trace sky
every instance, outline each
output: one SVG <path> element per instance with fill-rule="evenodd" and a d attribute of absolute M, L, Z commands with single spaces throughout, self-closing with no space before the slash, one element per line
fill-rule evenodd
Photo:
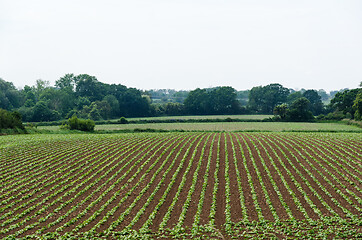
<path fill-rule="evenodd" d="M 238 90 L 244 90 L 273 83 L 279 83 L 286 87 L 296 89 L 324 89 L 328 91 L 346 88 L 356 88 L 362 80 L 362 1 L 357 0 L 205 0 L 69 0 L 0 0 L 0 78 L 14 83 L 15 86 L 34 85 L 37 79 L 48 80 L 53 86 L 56 80 L 68 73 L 94 75 L 100 82 L 120 84 L 141 89 L 167 89 L 185 90 L 221 86 L 231 86 Z"/>

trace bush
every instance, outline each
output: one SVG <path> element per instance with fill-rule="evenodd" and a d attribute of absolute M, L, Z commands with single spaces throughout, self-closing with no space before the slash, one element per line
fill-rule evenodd
<path fill-rule="evenodd" d="M 335 112 L 327 114 L 325 118 L 327 119 L 325 120 L 341 120 L 345 118 L 346 116 L 347 115 L 343 114 L 343 112 Z"/>
<path fill-rule="evenodd" d="M 2 109 L 0 109 L 0 129 L 20 129 L 24 130 L 25 129 L 22 123 L 21 118 L 21 114 L 17 112 L 10 112 L 6 110 Z"/>
<path fill-rule="evenodd" d="M 122 117 L 119 119 L 119 123 L 122 124 L 128 124 L 128 120 L 124 117 Z"/>
<path fill-rule="evenodd" d="M 325 115 L 323 114 L 321 114 L 317 116 L 316 119 L 319 120 L 325 120 Z"/>
<path fill-rule="evenodd" d="M 71 130 L 91 131 L 94 131 L 95 123 L 93 120 L 87 119 L 78 119 L 77 116 L 73 115 L 72 117 L 68 119 L 68 124 L 67 122 L 66 127 L 70 129 Z"/>
<path fill-rule="evenodd" d="M 272 119 L 277 121 L 281 121 L 302 122 L 310 122 L 314 120 L 314 118 L 313 114 L 310 110 L 310 102 L 307 98 L 301 97 L 303 98 L 299 98 L 292 103 L 289 107 L 285 104 L 277 105 L 274 109 L 273 111 L 276 116 Z"/>

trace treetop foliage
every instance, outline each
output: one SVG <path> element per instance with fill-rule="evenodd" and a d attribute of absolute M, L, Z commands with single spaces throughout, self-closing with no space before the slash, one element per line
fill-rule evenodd
<path fill-rule="evenodd" d="M 285 103 L 287 100 L 288 95 L 290 94 L 290 90 L 284 87 L 280 84 L 270 84 L 266 86 L 262 87 L 262 86 L 252 88 L 249 93 L 249 107 L 253 110 L 258 113 L 272 114 L 275 107 L 276 106 L 280 104 Z"/>
<path fill-rule="evenodd" d="M 336 111 L 340 111 L 344 113 L 345 114 L 349 113 L 353 115 L 354 115 L 355 111 L 354 107 L 353 109 L 354 102 L 356 98 L 358 93 L 361 92 L 361 89 L 353 89 L 351 90 L 346 90 L 342 92 L 338 92 L 332 100 L 331 99 L 330 107 L 336 110 Z"/>
<path fill-rule="evenodd" d="M 50 86 L 49 82 L 39 79 L 34 86 L 26 86 L 20 90 L 16 89 L 13 84 L 0 79 L 0 108 L 19 111 L 23 120 L 28 122 L 51 121 L 71 118 L 74 114 L 83 119 L 101 120 L 118 119 L 123 116 L 128 118 L 133 117 L 159 116 L 168 115 L 172 116 L 179 115 L 212 115 L 235 114 L 266 114 L 281 113 L 287 119 L 286 111 L 290 115 L 295 102 L 303 98 L 308 99 L 308 110 L 315 116 L 327 114 L 332 118 L 337 115 L 338 118 L 349 117 L 359 119 L 361 115 L 360 104 L 360 89 L 352 89 L 328 94 L 323 90 L 303 90 L 297 91 L 283 87 L 281 84 L 275 83 L 264 86 L 258 86 L 246 91 L 237 91 L 229 86 L 223 86 L 212 88 L 197 89 L 190 91 L 178 91 L 170 89 L 163 89 L 144 91 L 133 88 L 129 88 L 121 84 L 108 84 L 100 82 L 96 77 L 86 74 L 66 74 L 57 80 L 54 86 Z M 328 97 L 335 95 L 328 106 Z"/>
<path fill-rule="evenodd" d="M 202 89 L 198 88 L 190 92 L 184 102 L 185 108 L 187 113 L 194 114 L 208 115 L 211 114 L 236 114 L 240 112 L 241 104 L 236 100 L 237 95 L 235 89 L 231 87 L 218 87 L 207 91 L 207 89 Z"/>
<path fill-rule="evenodd" d="M 306 122 L 313 121 L 314 117 L 312 111 L 310 110 L 311 108 L 311 103 L 306 97 L 302 97 L 297 99 L 289 106 L 286 104 L 277 105 L 274 109 L 274 114 L 279 116 L 281 120 L 285 121 L 300 122 Z"/>
<path fill-rule="evenodd" d="M 18 90 L 14 87 L 13 83 L 9 82 L 7 82 L 4 80 L 0 78 L 0 108 L 7 110 L 11 110 L 15 108 L 17 108 L 21 106 L 20 94 Z"/>

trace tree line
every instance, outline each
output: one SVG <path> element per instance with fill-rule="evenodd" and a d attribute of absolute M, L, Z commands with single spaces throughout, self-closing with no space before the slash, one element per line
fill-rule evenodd
<path fill-rule="evenodd" d="M 225 86 L 213 88 L 197 89 L 191 91 L 157 90 L 143 91 L 133 88 L 129 88 L 121 84 L 108 84 L 100 82 L 96 77 L 85 74 L 76 75 L 72 74 L 66 74 L 55 82 L 55 86 L 50 86 L 49 81 L 37 80 L 34 86 L 26 86 L 22 89 L 18 89 L 10 82 L 0 79 L 0 108 L 10 111 L 16 111 L 21 116 L 23 121 L 29 122 L 52 121 L 70 118 L 75 115 L 79 118 L 98 120 L 116 119 L 122 117 L 140 117 L 170 115 L 196 115 L 251 114 L 275 114 L 282 120 L 295 120 L 308 121 L 317 116 L 322 119 L 344 118 L 344 117 L 360 119 L 362 102 L 361 88 L 349 89 L 335 93 L 329 104 L 324 104 L 322 100 L 329 98 L 324 91 L 310 90 L 295 91 L 284 87 L 280 84 L 271 84 L 264 86 L 258 86 L 246 91 L 236 91 L 233 87 Z"/>
<path fill-rule="evenodd" d="M 24 121 L 30 122 L 51 121 L 70 118 L 75 114 L 79 117 L 84 118 L 89 118 L 94 120 L 116 118 L 120 116 L 137 117 L 150 115 L 150 100 L 145 96 L 143 96 L 140 90 L 133 88 L 129 88 L 120 84 L 106 84 L 98 81 L 96 77 L 85 74 L 76 75 L 72 74 L 67 74 L 56 81 L 55 86 L 50 86 L 48 81 L 37 80 L 35 86 L 25 86 L 22 90 L 18 90 L 10 83 L 0 79 L 0 108 L 8 110 L 17 110 L 22 116 Z"/>

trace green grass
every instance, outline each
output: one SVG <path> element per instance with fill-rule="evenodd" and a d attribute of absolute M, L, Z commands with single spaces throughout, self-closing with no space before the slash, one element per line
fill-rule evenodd
<path fill-rule="evenodd" d="M 127 118 L 127 120 L 131 121 L 150 120 L 170 120 L 179 119 L 183 120 L 194 119 L 224 119 L 229 118 L 234 119 L 253 120 L 264 120 L 262 119 L 273 117 L 273 115 L 203 115 L 201 116 L 172 116 L 156 117 L 152 117 L 132 118 Z M 112 120 L 115 121 L 117 120 Z"/>
<path fill-rule="evenodd" d="M 355 126 L 338 123 L 306 123 L 284 122 L 221 122 L 219 123 L 165 123 L 143 124 L 118 124 L 100 125 L 96 125 L 95 130 L 98 131 L 117 131 L 124 130 L 145 129 L 149 129 L 173 131 L 181 130 L 188 131 L 270 131 L 274 132 L 293 131 L 301 132 L 305 131 L 318 132 L 362 132 L 362 129 Z M 60 130 L 59 126 L 43 126 L 38 128 L 39 130 L 56 131 Z"/>

